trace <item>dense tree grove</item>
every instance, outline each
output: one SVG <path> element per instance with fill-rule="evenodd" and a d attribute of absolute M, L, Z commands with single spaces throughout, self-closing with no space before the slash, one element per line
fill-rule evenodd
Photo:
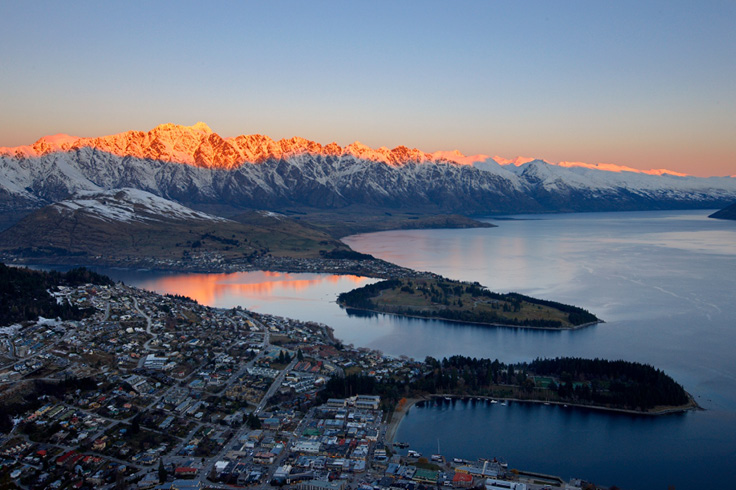
<path fill-rule="evenodd" d="M 342 398 L 354 396 L 359 394 L 364 395 L 377 395 L 381 396 L 382 402 L 386 407 L 393 407 L 403 395 L 404 389 L 408 389 L 410 386 L 397 380 L 388 380 L 378 381 L 373 377 L 357 374 L 353 374 L 342 377 L 335 376 L 326 383 L 325 389 L 319 393 L 323 402 L 330 398 Z"/>
<path fill-rule="evenodd" d="M 341 249 L 333 249 L 335 250 L 327 251 L 321 250 L 320 253 L 321 256 L 326 259 L 339 259 L 361 261 L 368 260 L 372 260 L 375 258 L 371 255 L 362 253 L 351 250 Z"/>
<path fill-rule="evenodd" d="M 198 304 L 197 300 L 194 299 L 185 295 L 176 294 L 170 293 L 165 293 L 164 296 L 174 299 L 178 301 L 184 301 L 196 304 Z"/>
<path fill-rule="evenodd" d="M 248 425 L 249 428 L 253 430 L 261 428 L 261 424 L 260 420 L 257 415 L 253 414 L 254 413 L 249 413 L 246 417 L 244 422 Z"/>
<path fill-rule="evenodd" d="M 636 408 L 647 409 L 659 405 L 680 405 L 688 403 L 688 397 L 683 387 L 663 372 L 649 365 L 621 360 L 613 361 L 598 359 L 566 358 L 556 358 L 554 359 L 538 359 L 529 364 L 529 369 L 540 375 L 551 375 L 567 378 L 568 382 L 561 382 L 557 389 L 561 397 L 575 397 L 598 404 L 613 404 Z M 589 384 L 573 385 L 569 380 L 590 380 Z"/>
<path fill-rule="evenodd" d="M 659 406 L 681 406 L 689 403 L 688 395 L 682 387 L 663 372 L 648 365 L 625 361 L 614 361 L 571 358 L 538 359 L 531 363 L 506 364 L 496 360 L 471 358 L 463 356 L 454 356 L 440 360 L 429 357 L 425 360 L 426 374 L 411 382 L 395 379 L 379 381 L 372 377 L 361 375 L 331 378 L 322 394 L 323 399 L 334 397 L 347 397 L 359 394 L 380 395 L 386 403 L 395 404 L 402 396 L 413 395 L 440 394 L 499 396 L 510 396 L 532 399 L 551 399 L 562 402 L 639 410 L 646 410 Z M 537 385 L 533 376 L 543 376 L 557 380 L 545 388 Z"/>
<path fill-rule="evenodd" d="M 570 323 L 577 325 L 599 321 L 597 317 L 583 308 L 547 300 L 539 299 L 527 296 L 517 293 L 509 293 L 506 297 L 513 298 L 517 298 L 526 302 L 539 305 L 551 307 L 555 308 L 568 314 Z"/>
<path fill-rule="evenodd" d="M 372 298 L 380 294 L 381 291 L 395 288 L 401 286 L 401 281 L 397 279 L 390 279 L 361 287 L 345 293 L 341 293 L 338 297 L 338 302 L 350 307 L 357 308 L 371 309 L 375 306 L 371 301 Z"/>
<path fill-rule="evenodd" d="M 40 316 L 48 318 L 60 318 L 66 320 L 78 320 L 90 313 L 65 302 L 59 303 L 47 292 L 59 286 L 77 286 L 89 283 L 103 285 L 113 284 L 109 278 L 84 268 L 77 268 L 64 273 L 53 271 L 36 271 L 24 268 L 9 267 L 0 263 L 0 326 L 30 320 L 36 320 Z"/>
<path fill-rule="evenodd" d="M 26 411 L 38 408 L 44 403 L 42 395 L 62 399 L 66 394 L 77 390 L 86 391 L 97 389 L 97 383 L 95 379 L 90 377 L 79 378 L 75 377 L 71 377 L 64 380 L 54 381 L 34 380 L 31 389 L 26 392 L 23 396 L 10 399 L 4 399 L 0 398 L 0 433 L 6 433 L 12 429 L 11 415 L 16 415 Z"/>

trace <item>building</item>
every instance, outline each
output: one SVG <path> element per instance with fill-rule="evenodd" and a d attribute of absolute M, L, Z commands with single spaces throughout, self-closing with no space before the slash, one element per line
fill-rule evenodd
<path fill-rule="evenodd" d="M 345 486 L 345 481 L 336 481 L 332 482 L 319 480 L 310 480 L 301 482 L 297 486 L 297 490 L 342 490 Z"/>
<path fill-rule="evenodd" d="M 465 473 L 477 478 L 495 478 L 500 474 L 501 467 L 498 463 L 494 463 L 484 462 L 483 467 L 471 466 L 461 466 L 456 468 L 455 471 L 458 473 Z"/>
<path fill-rule="evenodd" d="M 357 395 L 355 402 L 355 407 L 361 409 L 371 409 L 376 410 L 379 408 L 381 399 L 380 400 L 380 396 L 362 395 Z"/>
<path fill-rule="evenodd" d="M 299 453 L 308 454 L 318 454 L 320 450 L 321 445 L 319 441 L 313 441 L 299 440 L 292 446 L 292 450 Z"/>
<path fill-rule="evenodd" d="M 292 465 L 284 465 L 279 467 L 278 467 L 274 473 L 272 480 L 272 483 L 284 485 L 286 483 L 292 468 Z"/>
<path fill-rule="evenodd" d="M 270 452 L 256 452 L 253 457 L 253 463 L 261 465 L 268 465 L 272 464 L 275 458 L 274 454 Z"/>
<path fill-rule="evenodd" d="M 472 487 L 473 479 L 472 475 L 465 473 L 456 472 L 453 477 L 452 482 L 452 486 L 460 488 L 468 488 Z"/>
<path fill-rule="evenodd" d="M 418 468 L 414 474 L 413 479 L 414 480 L 421 483 L 436 484 L 439 475 L 437 471 L 422 468 Z"/>
<path fill-rule="evenodd" d="M 202 482 L 198 480 L 184 480 L 178 479 L 171 482 L 162 484 L 156 487 L 157 490 L 198 490 L 202 488 Z"/>
<path fill-rule="evenodd" d="M 527 490 L 527 486 L 523 483 L 492 479 L 486 479 L 485 484 L 486 490 Z"/>
<path fill-rule="evenodd" d="M 346 401 L 345 399 L 341 399 L 331 398 L 332 399 L 328 399 L 326 405 L 330 408 L 344 408 L 346 405 Z"/>
<path fill-rule="evenodd" d="M 157 357 L 153 354 L 148 354 L 145 359 L 143 366 L 148 369 L 159 370 L 163 370 L 165 366 L 169 359 L 165 357 Z"/>

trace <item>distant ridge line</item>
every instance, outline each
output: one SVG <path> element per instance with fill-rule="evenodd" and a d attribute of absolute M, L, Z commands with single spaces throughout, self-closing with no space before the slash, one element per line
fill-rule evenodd
<path fill-rule="evenodd" d="M 229 169 L 248 163 L 259 163 L 268 159 L 276 159 L 303 154 L 327 156 L 352 156 L 359 159 L 399 166 L 409 163 L 444 162 L 460 165 L 472 165 L 478 162 L 492 161 L 501 165 L 519 166 L 537 159 L 526 157 L 506 158 L 481 154 L 466 156 L 457 150 L 426 152 L 401 145 L 391 149 L 386 147 L 372 148 L 357 141 L 343 147 L 334 142 L 325 145 L 299 137 L 277 140 L 261 134 L 242 135 L 224 138 L 212 131 L 206 123 L 198 122 L 190 127 L 167 122 L 159 125 L 147 132 L 134 130 L 100 137 L 78 137 L 60 133 L 42 137 L 32 144 L 14 147 L 0 147 L 0 154 L 18 158 L 36 158 L 56 152 L 68 152 L 87 147 L 124 157 L 132 157 L 192 165 L 208 168 L 220 168 Z M 615 164 L 574 162 L 563 161 L 556 163 L 544 162 L 566 168 L 580 167 L 613 172 L 627 172 L 658 175 L 688 176 L 686 174 L 665 169 L 641 170 Z"/>

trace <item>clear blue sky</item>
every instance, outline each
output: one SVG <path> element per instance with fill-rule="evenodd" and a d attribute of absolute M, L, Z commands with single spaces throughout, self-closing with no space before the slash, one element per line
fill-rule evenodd
<path fill-rule="evenodd" d="M 258 133 L 278 138 L 296 136 L 344 145 L 356 140 L 375 147 L 405 145 L 429 151 L 458 149 L 467 154 L 540 157 L 550 161 L 607 162 L 641 168 L 666 168 L 702 175 L 736 174 L 736 3 L 732 1 L 545 1 L 533 2 L 385 1 L 162 2 L 154 1 L 56 2 L 0 0 L 0 147 L 27 144 L 46 134 L 65 133 L 80 136 L 98 136 L 132 129 L 147 130 L 165 121 L 189 125 L 202 120 L 223 136 Z"/>

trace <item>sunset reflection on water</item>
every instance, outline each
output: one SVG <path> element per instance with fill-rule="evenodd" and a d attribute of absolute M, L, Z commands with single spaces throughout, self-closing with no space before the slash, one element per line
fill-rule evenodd
<path fill-rule="evenodd" d="M 143 288 L 163 293 L 182 295 L 191 298 L 204 305 L 219 307 L 230 307 L 243 304 L 243 300 L 261 301 L 295 296 L 299 299 L 310 299 L 314 296 L 324 294 L 325 288 L 330 291 L 338 289 L 347 291 L 375 281 L 374 279 L 352 275 L 289 273 L 263 271 L 209 274 L 182 274 L 151 279 L 139 286 Z"/>

